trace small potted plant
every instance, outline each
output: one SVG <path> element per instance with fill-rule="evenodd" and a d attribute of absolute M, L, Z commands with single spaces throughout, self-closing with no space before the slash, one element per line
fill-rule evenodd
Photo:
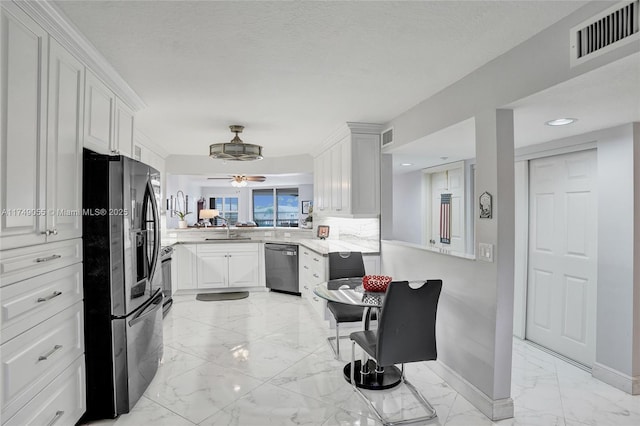
<path fill-rule="evenodd" d="M 178 227 L 182 229 L 187 228 L 187 222 L 185 218 L 191 212 L 188 212 L 188 207 L 186 203 L 186 199 L 184 194 L 182 191 L 178 191 L 176 195 L 176 209 L 171 211 L 179 217 Z"/>

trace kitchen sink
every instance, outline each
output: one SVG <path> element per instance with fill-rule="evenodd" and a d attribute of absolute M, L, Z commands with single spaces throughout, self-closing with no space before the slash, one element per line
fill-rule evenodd
<path fill-rule="evenodd" d="M 251 238 L 249 237 L 233 237 L 225 238 L 227 237 L 222 237 L 220 238 L 205 238 L 205 241 L 228 241 L 247 240 L 251 240 Z"/>

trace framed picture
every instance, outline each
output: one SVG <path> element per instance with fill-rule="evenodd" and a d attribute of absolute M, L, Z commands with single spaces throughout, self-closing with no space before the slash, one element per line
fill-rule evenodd
<path fill-rule="evenodd" d="M 311 201 L 302 201 L 302 214 L 309 214 L 310 207 L 311 205 Z"/>
<path fill-rule="evenodd" d="M 325 225 L 319 225 L 317 228 L 317 237 L 321 239 L 326 239 L 329 235 L 329 226 Z"/>
<path fill-rule="evenodd" d="M 490 193 L 486 192 L 480 195 L 479 199 L 480 211 L 480 219 L 492 219 L 492 197 Z"/>

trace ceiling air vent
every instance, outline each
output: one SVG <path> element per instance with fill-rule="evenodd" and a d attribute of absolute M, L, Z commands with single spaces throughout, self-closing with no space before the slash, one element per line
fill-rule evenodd
<path fill-rule="evenodd" d="M 393 143 L 393 128 L 390 128 L 382 133 L 381 136 L 381 145 L 383 148 Z"/>
<path fill-rule="evenodd" d="M 612 7 L 571 29 L 571 66 L 574 66 L 633 41 L 640 40 L 639 12 L 640 8 L 640 0 L 629 2 L 620 3 Z"/>

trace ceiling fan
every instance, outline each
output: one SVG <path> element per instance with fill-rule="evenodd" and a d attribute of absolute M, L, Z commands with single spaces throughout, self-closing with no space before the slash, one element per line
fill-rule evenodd
<path fill-rule="evenodd" d="M 236 175 L 232 175 L 228 177 L 211 177 L 207 179 L 212 180 L 217 180 L 222 179 L 231 182 L 232 186 L 238 187 L 242 187 L 247 186 L 247 182 L 264 182 L 267 178 L 264 176 L 256 176 Z"/>

